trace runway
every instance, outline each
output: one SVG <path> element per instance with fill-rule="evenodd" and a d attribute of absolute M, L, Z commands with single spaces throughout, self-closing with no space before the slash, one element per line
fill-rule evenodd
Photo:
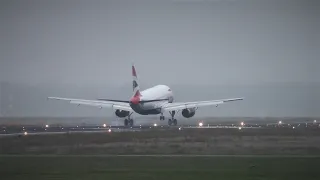
<path fill-rule="evenodd" d="M 238 122 L 227 122 L 211 123 L 207 119 L 207 122 L 201 121 L 193 121 L 189 124 L 184 123 L 180 125 L 176 126 L 169 126 L 164 124 L 164 122 L 155 123 L 151 123 L 147 124 L 146 122 L 142 123 L 144 125 L 139 125 L 131 127 L 125 127 L 120 125 L 102 124 L 81 124 L 77 125 L 73 124 L 72 125 L 68 124 L 64 125 L 62 123 L 58 125 L 45 124 L 27 125 L 0 125 L 0 137 L 9 136 L 36 135 L 53 135 L 60 134 L 83 133 L 107 133 L 134 132 L 143 131 L 162 130 L 175 129 L 179 130 L 188 129 L 240 129 L 238 130 L 247 129 L 263 129 L 286 128 L 298 129 L 305 128 L 320 128 L 319 123 L 315 122 L 297 122 L 293 121 L 288 122 L 280 120 L 277 123 L 273 121 L 264 121 L 260 122 L 256 121 L 247 123 L 242 121 Z"/>
<path fill-rule="evenodd" d="M 77 126 L 54 126 L 52 127 L 48 125 L 40 126 L 35 126 L 37 125 L 33 126 L 4 126 L 2 127 L 2 131 L 0 133 L 0 137 L 3 136 L 27 135 L 50 135 L 61 134 L 82 133 L 96 133 L 117 132 L 139 131 L 140 131 L 151 127 L 137 127 L 127 128 L 119 126 L 111 126 L 107 127 L 95 125 Z"/>
<path fill-rule="evenodd" d="M 243 122 L 245 123 L 205 124 L 201 122 L 203 124 L 193 125 L 170 126 L 162 125 L 149 125 L 129 127 L 117 126 L 108 126 L 107 124 L 93 125 L 79 125 L 67 126 L 47 124 L 35 126 L 0 126 L 2 131 L 0 135 L 1 146 L 0 147 L 0 154 L 78 154 L 85 155 L 92 154 L 121 155 L 126 154 L 130 156 L 137 156 L 137 154 L 156 154 L 163 157 L 184 156 L 183 154 L 194 154 L 195 157 L 205 156 L 208 154 L 215 154 L 216 157 L 226 154 L 233 155 L 244 155 L 243 157 L 250 155 L 290 155 L 319 155 L 320 149 L 319 141 L 320 135 L 320 129 L 318 123 L 302 124 L 288 124 L 283 122 L 276 124 L 258 124 Z"/>

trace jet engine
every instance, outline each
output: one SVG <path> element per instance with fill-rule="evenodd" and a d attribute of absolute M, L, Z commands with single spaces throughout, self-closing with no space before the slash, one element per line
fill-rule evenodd
<path fill-rule="evenodd" d="M 183 117 L 188 118 L 193 117 L 195 114 L 196 109 L 194 108 L 185 108 L 187 109 L 183 109 L 182 112 Z"/>
<path fill-rule="evenodd" d="M 128 116 L 130 112 L 128 111 L 121 110 L 117 109 L 115 112 L 116 116 L 123 118 L 124 117 Z"/>

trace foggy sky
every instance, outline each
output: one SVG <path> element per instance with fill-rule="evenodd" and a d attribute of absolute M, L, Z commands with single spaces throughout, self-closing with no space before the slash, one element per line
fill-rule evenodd
<path fill-rule="evenodd" d="M 145 88 L 150 85 L 165 84 L 172 86 L 181 84 L 193 86 L 200 85 L 248 85 L 248 91 L 251 86 L 271 83 L 320 83 L 320 2 L 315 0 L 290 0 L 190 0 L 128 1 L 120 0 L 108 1 L 58 0 L 54 1 L 44 0 L 0 0 L 0 81 L 30 84 L 41 87 L 42 83 L 62 86 L 66 84 L 78 86 L 102 85 L 109 86 L 123 86 L 131 83 L 131 62 L 135 63 L 140 83 Z M 291 98 L 319 97 L 319 92 L 315 91 L 309 92 L 302 91 Z M 64 96 L 69 94 L 75 89 L 69 88 L 54 95 Z M 198 91 L 191 95 L 186 95 L 180 99 L 188 102 L 191 96 L 196 100 Z M 318 103 L 310 104 L 313 114 L 317 114 Z M 246 104 L 246 111 L 241 113 L 250 114 L 250 104 Z M 239 93 L 225 94 L 223 98 L 234 95 L 243 96 Z M 200 100 L 206 99 L 219 98 L 210 96 L 202 96 Z M 87 92 L 92 97 L 95 91 Z M 274 112 L 265 109 L 271 116 Z M 213 89 L 207 89 L 209 95 Z M 32 110 L 33 114 L 37 114 L 37 110 Z M 300 102 L 289 102 L 288 105 Z M 232 114 L 240 113 L 239 109 Z M 131 91 L 130 84 L 127 91 Z M 104 95 L 109 98 L 109 94 Z"/>

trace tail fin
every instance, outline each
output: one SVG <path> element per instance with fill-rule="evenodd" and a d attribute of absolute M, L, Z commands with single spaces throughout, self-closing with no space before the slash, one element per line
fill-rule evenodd
<path fill-rule="evenodd" d="M 139 87 L 138 83 L 137 74 L 133 63 L 132 65 L 132 69 L 133 85 L 133 97 L 139 97 L 141 96 Z"/>

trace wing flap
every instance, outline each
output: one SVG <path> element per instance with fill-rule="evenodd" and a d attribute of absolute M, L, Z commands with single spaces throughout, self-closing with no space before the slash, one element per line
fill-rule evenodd
<path fill-rule="evenodd" d="M 70 104 L 73 104 L 90 106 L 102 108 L 110 108 L 124 110 L 126 111 L 133 112 L 133 111 L 130 106 L 129 103 L 112 101 L 100 101 L 94 100 L 76 99 L 68 98 L 52 97 L 48 97 L 48 99 L 58 100 L 69 101 Z"/>
<path fill-rule="evenodd" d="M 167 111 L 180 110 L 188 108 L 197 108 L 207 106 L 219 105 L 224 103 L 226 102 L 230 102 L 234 101 L 243 100 L 243 98 L 232 98 L 230 99 L 213 100 L 205 101 L 201 101 L 176 103 L 167 103 L 165 104 L 161 107 L 163 111 Z"/>

